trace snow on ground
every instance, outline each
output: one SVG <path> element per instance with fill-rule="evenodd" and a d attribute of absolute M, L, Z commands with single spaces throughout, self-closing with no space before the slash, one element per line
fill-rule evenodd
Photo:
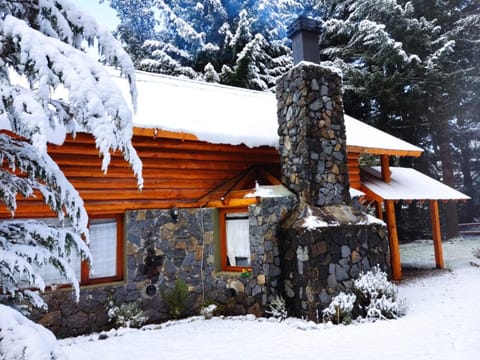
<path fill-rule="evenodd" d="M 63 349 L 71 359 L 88 359 L 116 360 L 140 358 L 167 359 L 317 359 L 321 358 L 344 359 L 476 359 L 480 358 L 480 313 L 477 309 L 480 299 L 480 259 L 473 254 L 480 250 L 480 238 L 468 238 L 443 244 L 447 270 L 434 270 L 433 245 L 431 241 L 420 241 L 400 246 L 405 278 L 399 285 L 400 296 L 407 299 L 409 306 L 408 314 L 402 319 L 372 323 L 356 323 L 349 326 L 313 323 L 291 318 L 279 323 L 268 319 L 256 319 L 252 316 L 237 317 L 226 319 L 217 317 L 210 320 L 204 320 L 199 317 L 148 327 L 144 330 L 122 329 L 109 332 L 110 338 L 98 341 L 98 334 L 61 340 Z"/>

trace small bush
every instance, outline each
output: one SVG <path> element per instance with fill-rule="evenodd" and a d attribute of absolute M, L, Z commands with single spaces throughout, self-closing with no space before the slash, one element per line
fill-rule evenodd
<path fill-rule="evenodd" d="M 364 318 L 371 321 L 379 319 L 395 319 L 406 314 L 407 307 L 404 299 L 398 299 L 398 289 L 394 284 L 388 281 L 386 273 L 380 270 L 379 267 L 373 267 L 372 270 L 365 273 L 361 273 L 358 279 L 353 282 L 352 294 L 341 293 L 335 297 L 327 308 L 323 310 L 324 320 L 331 321 L 336 324 L 348 324 L 355 318 Z"/>
<path fill-rule="evenodd" d="M 398 290 L 395 284 L 388 281 L 386 273 L 380 270 L 379 267 L 373 267 L 371 271 L 361 274 L 359 278 L 354 281 L 353 286 L 353 291 L 359 301 L 356 307 L 359 316 L 372 320 L 379 319 L 394 319 L 404 315 L 407 308 L 406 303 L 403 299 L 398 299 Z"/>
<path fill-rule="evenodd" d="M 107 313 L 109 322 L 114 322 L 116 326 L 138 328 L 147 322 L 148 318 L 140 308 L 136 302 L 124 303 L 119 306 L 115 304 L 113 300 L 110 300 L 107 305 Z"/>
<path fill-rule="evenodd" d="M 265 312 L 275 318 L 279 319 L 281 321 L 286 319 L 288 314 L 287 313 L 286 304 L 285 300 L 282 296 L 278 295 L 275 295 L 271 300 Z"/>
<path fill-rule="evenodd" d="M 217 305 L 215 304 L 211 304 L 209 305 L 203 306 L 200 311 L 200 314 L 206 319 L 211 319 L 214 315 L 214 314 L 217 309 Z"/>
<path fill-rule="evenodd" d="M 175 285 L 173 289 L 166 290 L 162 291 L 162 297 L 164 301 L 168 308 L 169 313 L 172 318 L 177 319 L 182 317 L 186 315 L 186 309 L 188 294 L 188 289 L 187 285 L 184 280 L 180 279 L 175 280 Z"/>
<path fill-rule="evenodd" d="M 331 321 L 335 324 L 347 324 L 351 323 L 352 319 L 352 312 L 357 297 L 353 294 L 347 294 L 342 292 L 334 298 L 327 308 L 323 310 L 323 316 L 325 321 Z"/>

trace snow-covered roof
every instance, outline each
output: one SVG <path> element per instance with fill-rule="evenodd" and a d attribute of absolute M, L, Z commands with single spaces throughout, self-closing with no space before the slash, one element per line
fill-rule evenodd
<path fill-rule="evenodd" d="M 344 115 L 347 139 L 347 146 L 352 147 L 375 149 L 377 149 L 379 153 L 383 153 L 387 154 L 391 151 L 399 151 L 408 153 L 410 155 L 419 156 L 424 150 L 420 148 L 367 124 L 346 114 Z"/>
<path fill-rule="evenodd" d="M 362 167 L 362 185 L 382 198 L 388 200 L 468 200 L 470 197 L 414 169 L 399 167 L 391 167 L 391 182 L 385 183 L 382 179 L 380 167 Z"/>
<path fill-rule="evenodd" d="M 198 139 L 213 143 L 223 143 L 235 145 L 243 143 L 251 148 L 264 145 L 278 147 L 276 108 L 276 99 L 274 94 L 197 81 L 182 79 L 169 76 L 148 73 L 138 71 L 137 76 L 138 100 L 138 110 L 134 117 L 134 127 L 155 128 L 164 130 L 194 134 Z M 122 80 L 122 91 L 126 92 L 125 84 Z"/>
<path fill-rule="evenodd" d="M 278 147 L 278 136 L 277 103 L 275 94 L 268 92 L 264 92 L 249 90 L 228 86 L 183 79 L 169 76 L 138 71 L 137 76 L 138 98 L 138 111 L 134 117 L 134 125 L 138 127 L 159 129 L 192 134 L 201 140 L 213 143 L 243 144 L 252 147 L 264 145 Z M 411 152 L 419 155 L 423 150 L 351 117 L 346 114 L 345 119 L 348 146 L 384 150 L 393 150 Z M 118 79 L 123 92 L 128 95 L 126 84 Z"/>

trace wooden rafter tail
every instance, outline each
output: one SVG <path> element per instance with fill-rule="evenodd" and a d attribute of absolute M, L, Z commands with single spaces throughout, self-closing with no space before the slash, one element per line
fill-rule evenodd
<path fill-rule="evenodd" d="M 229 193 L 234 189 L 241 185 L 245 182 L 244 178 L 252 175 L 249 175 L 253 168 L 249 168 L 236 176 L 223 182 L 218 186 L 208 192 L 197 200 L 197 203 L 203 206 L 209 204 L 218 203 L 219 200 L 222 205 L 227 198 Z"/>
<path fill-rule="evenodd" d="M 134 136 L 144 136 L 154 138 L 152 139 L 163 138 L 176 139 L 184 141 L 185 140 L 198 140 L 197 136 L 190 133 L 172 131 L 164 130 L 156 128 L 146 128 L 134 127 L 133 132 Z"/>
<path fill-rule="evenodd" d="M 264 168 L 259 168 L 259 175 L 270 185 L 282 185 L 281 181 L 276 177 L 269 172 L 269 171 Z"/>

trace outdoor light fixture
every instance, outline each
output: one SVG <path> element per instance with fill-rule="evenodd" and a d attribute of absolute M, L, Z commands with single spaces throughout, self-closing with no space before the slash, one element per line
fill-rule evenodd
<path fill-rule="evenodd" d="M 173 207 L 171 210 L 171 216 L 174 222 L 178 222 L 179 220 L 179 209 L 177 207 Z"/>

